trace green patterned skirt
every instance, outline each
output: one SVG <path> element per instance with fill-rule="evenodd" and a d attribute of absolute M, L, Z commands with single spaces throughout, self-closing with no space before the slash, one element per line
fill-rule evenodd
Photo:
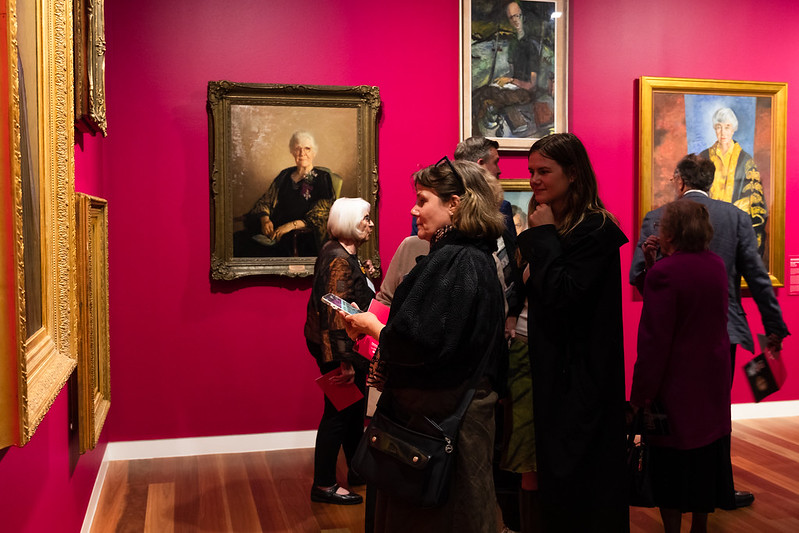
<path fill-rule="evenodd" d="M 503 451 L 499 467 L 505 470 L 520 473 L 537 471 L 533 411 L 532 380 L 530 358 L 528 352 L 528 345 L 526 339 L 518 336 L 511 341 L 509 353 L 508 386 L 510 398 L 510 405 L 506 407 L 506 420 Z"/>

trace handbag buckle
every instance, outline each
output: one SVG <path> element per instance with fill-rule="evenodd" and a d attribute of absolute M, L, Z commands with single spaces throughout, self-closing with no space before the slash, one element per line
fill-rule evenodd
<path fill-rule="evenodd" d="M 450 438 L 445 436 L 444 438 L 446 442 L 445 448 L 445 452 L 449 454 L 450 453 L 452 453 L 453 449 L 452 443 Z"/>

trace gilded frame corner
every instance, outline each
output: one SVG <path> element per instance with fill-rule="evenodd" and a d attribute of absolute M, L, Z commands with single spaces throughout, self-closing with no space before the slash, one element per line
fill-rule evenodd
<path fill-rule="evenodd" d="M 739 133 L 746 124 L 752 133 L 742 132 L 751 137 L 752 159 L 757 166 L 763 185 L 764 201 L 768 214 L 765 231 L 763 260 L 775 287 L 783 286 L 784 272 L 787 106 L 787 83 L 656 77 L 644 76 L 639 79 L 639 225 L 646 213 L 672 199 L 666 184 L 680 158 L 691 152 L 700 153 L 701 149 L 691 149 L 708 137 L 708 133 L 695 131 L 705 128 L 707 114 L 720 107 L 730 107 L 739 116 L 740 125 L 733 139 L 738 144 Z"/>
<path fill-rule="evenodd" d="M 77 268 L 78 336 L 78 355 L 77 378 L 79 448 L 82 454 L 96 446 L 111 404 L 110 381 L 110 343 L 108 289 L 108 216 L 106 200 L 77 192 L 76 198 Z"/>
<path fill-rule="evenodd" d="M 3 47 L 2 75 L 8 98 L 3 102 L 4 128 L 2 147 L 8 157 L 3 157 L 3 183 L 0 191 L 5 223 L 0 238 L 3 259 L 1 300 L 3 309 L 0 360 L 0 447 L 27 444 L 75 367 L 75 331 L 77 327 L 75 289 L 74 165 L 72 20 L 71 3 L 66 0 L 26 3 L 20 15 L 17 7 L 20 0 L 5 0 L 5 35 L 9 37 Z M 24 223 L 40 232 L 33 248 L 41 253 L 34 266 L 25 261 Z M 36 194 L 30 199 L 37 216 L 23 213 L 23 179 L 36 183 Z M 39 157 L 29 159 L 33 173 L 23 172 L 23 130 L 26 138 L 25 150 L 34 142 Z M 26 294 L 26 275 L 30 278 L 33 272 L 42 285 L 36 294 Z M 26 320 L 28 303 L 38 305 L 36 327 Z M 18 40 L 18 26 L 34 29 L 35 39 Z M 23 55 L 31 68 L 25 85 L 19 68 Z M 21 88 L 30 87 L 34 102 L 20 96 Z M 30 123 L 35 124 L 37 135 L 30 134 Z M 22 126 L 21 115 L 31 120 Z"/>
<path fill-rule="evenodd" d="M 210 81 L 208 85 L 207 106 L 209 116 L 211 253 L 210 277 L 216 280 L 230 280 L 251 275 L 312 276 L 316 256 L 256 257 L 237 251 L 233 241 L 241 242 L 245 218 L 253 204 L 275 179 L 279 168 L 295 166 L 287 145 L 292 132 L 298 130 L 311 131 L 320 147 L 316 160 L 334 176 L 338 174 L 339 191 L 336 196 L 360 197 L 369 202 L 375 227 L 370 240 L 359 248 L 359 257 L 373 261 L 379 277 L 378 229 L 377 117 L 380 106 L 379 88 L 372 86 L 324 86 L 239 83 L 225 81 Z"/>

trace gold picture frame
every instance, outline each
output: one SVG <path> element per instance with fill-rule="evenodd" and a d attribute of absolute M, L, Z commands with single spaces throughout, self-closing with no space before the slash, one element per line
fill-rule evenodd
<path fill-rule="evenodd" d="M 529 203 L 533 195 L 530 185 L 529 180 L 519 179 L 500 179 L 499 181 L 503 189 L 504 199 L 510 203 L 514 224 L 516 229 L 517 235 L 528 228 L 527 224 L 528 222 L 527 218 L 529 207 Z"/>
<path fill-rule="evenodd" d="M 80 453 L 93 449 L 97 443 L 111 404 L 110 383 L 110 349 L 108 283 L 108 217 L 106 200 L 80 193 L 76 194 L 77 239 L 77 296 L 79 318 L 77 382 L 78 408 L 78 421 Z"/>
<path fill-rule="evenodd" d="M 738 124 L 733 137 L 737 167 L 747 168 L 739 180 L 737 170 L 735 180 L 762 184 L 762 199 L 736 201 L 735 195 L 722 199 L 733 202 L 756 216 L 763 216 L 754 209 L 766 212 L 765 224 L 755 226 L 761 248 L 761 255 L 775 287 L 783 286 L 784 271 L 785 199 L 787 102 L 787 83 L 655 77 L 640 77 L 639 86 L 639 228 L 645 214 L 673 199 L 674 192 L 669 183 L 677 163 L 686 154 L 695 153 L 705 157 L 716 144 L 716 136 L 712 122 L 713 114 L 729 108 Z M 711 196 L 716 196 L 715 190 L 711 188 Z M 748 186 L 747 190 L 758 190 Z"/>
<path fill-rule="evenodd" d="M 12 445 L 22 446 L 28 442 L 75 367 L 77 316 L 75 302 L 74 145 L 73 110 L 72 4 L 65 0 L 5 0 L 3 4 L 6 39 L 3 46 L 2 77 L 5 97 L 2 107 L 4 131 L 0 201 L 4 218 L 0 235 L 1 270 L 0 279 L 2 309 L 0 321 L 0 448 Z"/>
<path fill-rule="evenodd" d="M 379 88 L 371 86 L 321 86 L 237 83 L 226 81 L 210 81 L 208 86 L 211 234 L 211 279 L 226 280 L 255 275 L 310 276 L 313 272 L 316 255 L 310 255 L 326 237 L 326 211 L 333 199 L 340 197 L 360 197 L 371 204 L 371 218 L 375 225 L 372 236 L 358 251 L 361 260 L 371 260 L 379 277 L 378 230 L 377 116 L 380 105 Z M 294 196 L 305 195 L 307 200 L 324 191 L 324 202 L 313 203 L 304 218 L 314 217 L 312 226 L 289 231 L 280 241 L 268 238 L 262 231 L 256 206 L 275 191 L 288 187 L 291 180 L 286 179 L 296 167 L 295 159 L 289 149 L 290 138 L 297 131 L 309 132 L 317 145 L 309 180 L 296 183 Z M 299 239 L 308 244 L 304 249 L 297 245 Z M 278 212 L 275 200 L 273 216 Z"/>
<path fill-rule="evenodd" d="M 461 4 L 460 59 L 460 109 L 461 113 L 460 130 L 461 139 L 476 135 L 489 138 L 498 142 L 501 150 L 527 151 L 537 139 L 551 133 L 568 131 L 568 0 L 520 0 L 517 4 L 518 13 L 511 13 L 506 0 L 463 0 Z M 513 67 L 514 62 L 527 64 L 524 76 L 519 76 L 520 67 Z"/>
<path fill-rule="evenodd" d="M 74 26 L 75 117 L 75 124 L 79 131 L 86 133 L 107 135 L 107 127 L 105 93 L 105 59 L 106 51 L 104 17 L 104 0 L 73 0 Z"/>

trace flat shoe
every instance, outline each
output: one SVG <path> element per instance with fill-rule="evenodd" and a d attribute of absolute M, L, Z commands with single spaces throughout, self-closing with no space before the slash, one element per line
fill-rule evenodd
<path fill-rule="evenodd" d="M 735 500 L 736 508 L 742 508 L 751 505 L 755 499 L 753 494 L 751 492 L 743 491 L 735 491 Z"/>
<path fill-rule="evenodd" d="M 355 505 L 360 504 L 364 501 L 361 495 L 351 492 L 347 494 L 339 494 L 336 492 L 340 486 L 336 483 L 334 486 L 326 490 L 321 489 L 314 485 L 311 490 L 311 500 L 317 502 L 341 505 Z"/>

